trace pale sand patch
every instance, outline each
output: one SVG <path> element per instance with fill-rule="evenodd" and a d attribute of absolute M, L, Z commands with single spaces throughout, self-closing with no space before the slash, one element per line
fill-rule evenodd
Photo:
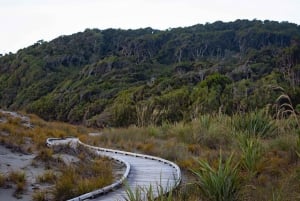
<path fill-rule="evenodd" d="M 50 184 L 39 184 L 36 180 L 37 176 L 44 174 L 46 171 L 44 167 L 41 163 L 35 161 L 33 164 L 33 162 L 36 155 L 34 154 L 24 154 L 16 152 L 13 152 L 9 149 L 2 145 L 0 145 L 0 172 L 5 175 L 12 171 L 21 171 L 25 172 L 26 176 L 27 186 L 26 191 L 22 194 L 20 199 L 15 198 L 13 195 L 14 191 L 14 187 L 6 189 L 4 188 L 0 188 L 0 201 L 31 201 L 33 193 L 34 193 L 34 189 L 45 189 L 51 186 Z M 62 159 L 65 164 L 70 164 L 79 161 L 79 158 L 68 154 L 54 154 L 53 156 L 54 158 L 58 157 Z"/>
<path fill-rule="evenodd" d="M 33 160 L 35 156 L 34 154 L 25 154 L 13 152 L 9 149 L 1 145 L 0 146 L 0 172 L 5 175 L 9 174 L 9 172 L 14 171 L 21 171 L 25 172 L 26 176 L 27 186 L 26 190 L 21 196 L 23 197 L 20 199 L 18 199 L 14 197 L 13 198 L 14 188 L 4 189 L 5 188 L 0 188 L 0 200 L 7 201 L 16 201 L 14 200 L 23 201 L 28 201 L 32 200 L 32 198 L 33 188 L 37 186 L 36 179 L 37 176 L 43 174 L 45 171 L 43 167 L 36 166 L 34 167 L 31 165 Z"/>

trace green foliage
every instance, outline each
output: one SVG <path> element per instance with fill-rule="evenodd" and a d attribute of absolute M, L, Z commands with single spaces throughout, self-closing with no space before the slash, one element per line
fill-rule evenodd
<path fill-rule="evenodd" d="M 200 83 L 200 87 L 208 87 L 209 89 L 214 88 L 220 88 L 220 90 L 224 90 L 224 89 L 226 85 L 231 83 L 231 81 L 227 76 L 221 75 L 217 73 L 210 75 L 206 77 L 206 79 L 202 82 Z"/>
<path fill-rule="evenodd" d="M 253 112 L 244 114 L 237 114 L 232 117 L 232 125 L 235 131 L 244 135 L 251 137 L 260 137 L 265 138 L 270 137 L 274 135 L 276 130 L 276 126 L 271 118 L 265 112 L 261 111 L 257 111 Z"/>
<path fill-rule="evenodd" d="M 215 23 L 161 31 L 149 28 L 134 30 L 109 29 L 105 30 L 90 29 L 68 36 L 61 36 L 49 42 L 40 41 L 29 47 L 20 50 L 15 54 L 8 54 L 0 57 L 0 108 L 18 109 L 37 114 L 48 120 L 59 120 L 74 123 L 83 123 L 90 126 L 128 126 L 132 124 L 140 126 L 169 122 L 188 121 L 202 114 L 221 112 L 228 114 L 233 114 L 241 111 L 247 112 L 263 108 L 268 104 L 273 104 L 279 93 L 272 87 L 277 86 L 283 87 L 296 106 L 300 102 L 299 73 L 300 34 L 298 26 L 294 24 L 269 21 L 247 20 L 238 20 L 234 22 L 224 23 L 219 21 Z"/>
<path fill-rule="evenodd" d="M 220 154 L 218 165 L 216 168 L 212 167 L 209 163 L 203 160 L 198 161 L 200 167 L 196 170 L 193 170 L 193 172 L 197 177 L 198 183 L 205 197 L 207 197 L 211 201 L 233 201 L 238 200 L 238 195 L 240 187 L 240 179 L 238 173 L 238 163 L 234 165 L 233 157 L 232 153 L 223 164 L 223 159 L 221 153 Z"/>
<path fill-rule="evenodd" d="M 243 167 L 244 168 L 249 172 L 253 174 L 253 175 L 256 174 L 258 164 L 262 157 L 262 147 L 258 140 L 255 138 L 249 138 L 243 135 L 242 135 L 240 136 L 239 137 L 239 145 L 242 152 L 242 154 L 241 163 Z"/>
<path fill-rule="evenodd" d="M 112 106 L 113 120 L 115 125 L 118 126 L 124 126 L 132 124 L 136 122 L 136 112 L 134 104 L 133 95 L 131 91 L 122 91 L 115 100 Z"/>
<path fill-rule="evenodd" d="M 166 195 L 164 188 L 161 186 L 163 185 L 157 185 L 155 190 L 151 184 L 149 187 L 141 187 L 139 186 L 134 189 L 135 190 L 131 189 L 126 183 L 126 196 L 125 200 L 128 201 L 141 201 L 145 200 L 152 201 L 173 201 L 174 199 L 173 192 L 171 191 L 167 194 Z"/>

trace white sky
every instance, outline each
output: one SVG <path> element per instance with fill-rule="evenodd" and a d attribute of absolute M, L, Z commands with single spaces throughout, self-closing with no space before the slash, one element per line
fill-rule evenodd
<path fill-rule="evenodd" d="M 226 22 L 238 19 L 253 19 L 264 20 L 287 21 L 300 24 L 300 0 L 0 0 L 0 54 L 11 52 L 15 52 L 19 49 L 29 46 L 41 39 L 48 41 L 53 39 L 61 35 L 66 35 L 78 32 L 83 31 L 87 28 L 97 28 L 101 29 L 112 28 L 134 29 L 139 28 L 150 27 L 163 30 L 169 28 L 190 26 L 196 24 L 205 24 L 207 21 L 211 23 L 220 20 Z"/>

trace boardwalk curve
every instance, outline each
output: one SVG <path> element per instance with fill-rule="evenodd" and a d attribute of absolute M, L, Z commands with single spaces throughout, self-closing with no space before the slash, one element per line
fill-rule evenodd
<path fill-rule="evenodd" d="M 181 172 L 178 166 L 174 163 L 164 159 L 157 157 L 147 155 L 128 152 L 91 146 L 83 143 L 77 138 L 67 138 L 63 139 L 57 138 L 48 138 L 46 142 L 48 146 L 63 145 L 76 146 L 80 145 L 94 152 L 99 155 L 108 157 L 116 161 L 125 165 L 126 169 L 122 177 L 112 184 L 101 189 L 93 191 L 72 199 L 69 201 L 93 200 L 124 201 L 127 196 L 126 192 L 126 188 L 130 188 L 134 193 L 138 187 L 146 189 L 152 188 L 152 192 L 155 197 L 157 197 L 159 193 L 166 193 L 177 187 L 177 186 L 181 180 Z M 141 196 L 143 200 L 147 200 L 147 196 L 145 191 L 141 191 Z M 122 186 L 126 180 L 127 187 Z"/>

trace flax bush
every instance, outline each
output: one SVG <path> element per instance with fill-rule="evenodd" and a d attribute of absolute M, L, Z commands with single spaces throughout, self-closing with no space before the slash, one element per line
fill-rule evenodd
<path fill-rule="evenodd" d="M 235 114 L 232 118 L 232 126 L 234 131 L 242 133 L 247 136 L 252 136 L 265 138 L 273 136 L 275 134 L 276 126 L 273 121 L 272 118 L 262 111 L 258 112 L 254 112 L 245 114 Z"/>
<path fill-rule="evenodd" d="M 244 136 L 240 136 L 239 141 L 239 145 L 241 150 L 242 156 L 241 163 L 243 167 L 244 168 L 249 172 L 255 174 L 257 167 L 258 162 L 261 160 L 262 156 L 262 147 L 257 138 L 248 138 Z"/>
<path fill-rule="evenodd" d="M 233 154 L 231 154 L 226 160 L 223 164 L 223 159 L 221 153 L 220 154 L 217 168 L 212 167 L 209 163 L 203 160 L 199 160 L 198 162 L 200 166 L 198 170 L 193 170 L 193 172 L 197 177 L 198 184 L 203 194 L 208 200 L 213 201 L 234 201 L 238 200 L 238 195 L 240 188 L 240 181 L 239 174 L 238 163 L 234 163 L 233 158 Z"/>

